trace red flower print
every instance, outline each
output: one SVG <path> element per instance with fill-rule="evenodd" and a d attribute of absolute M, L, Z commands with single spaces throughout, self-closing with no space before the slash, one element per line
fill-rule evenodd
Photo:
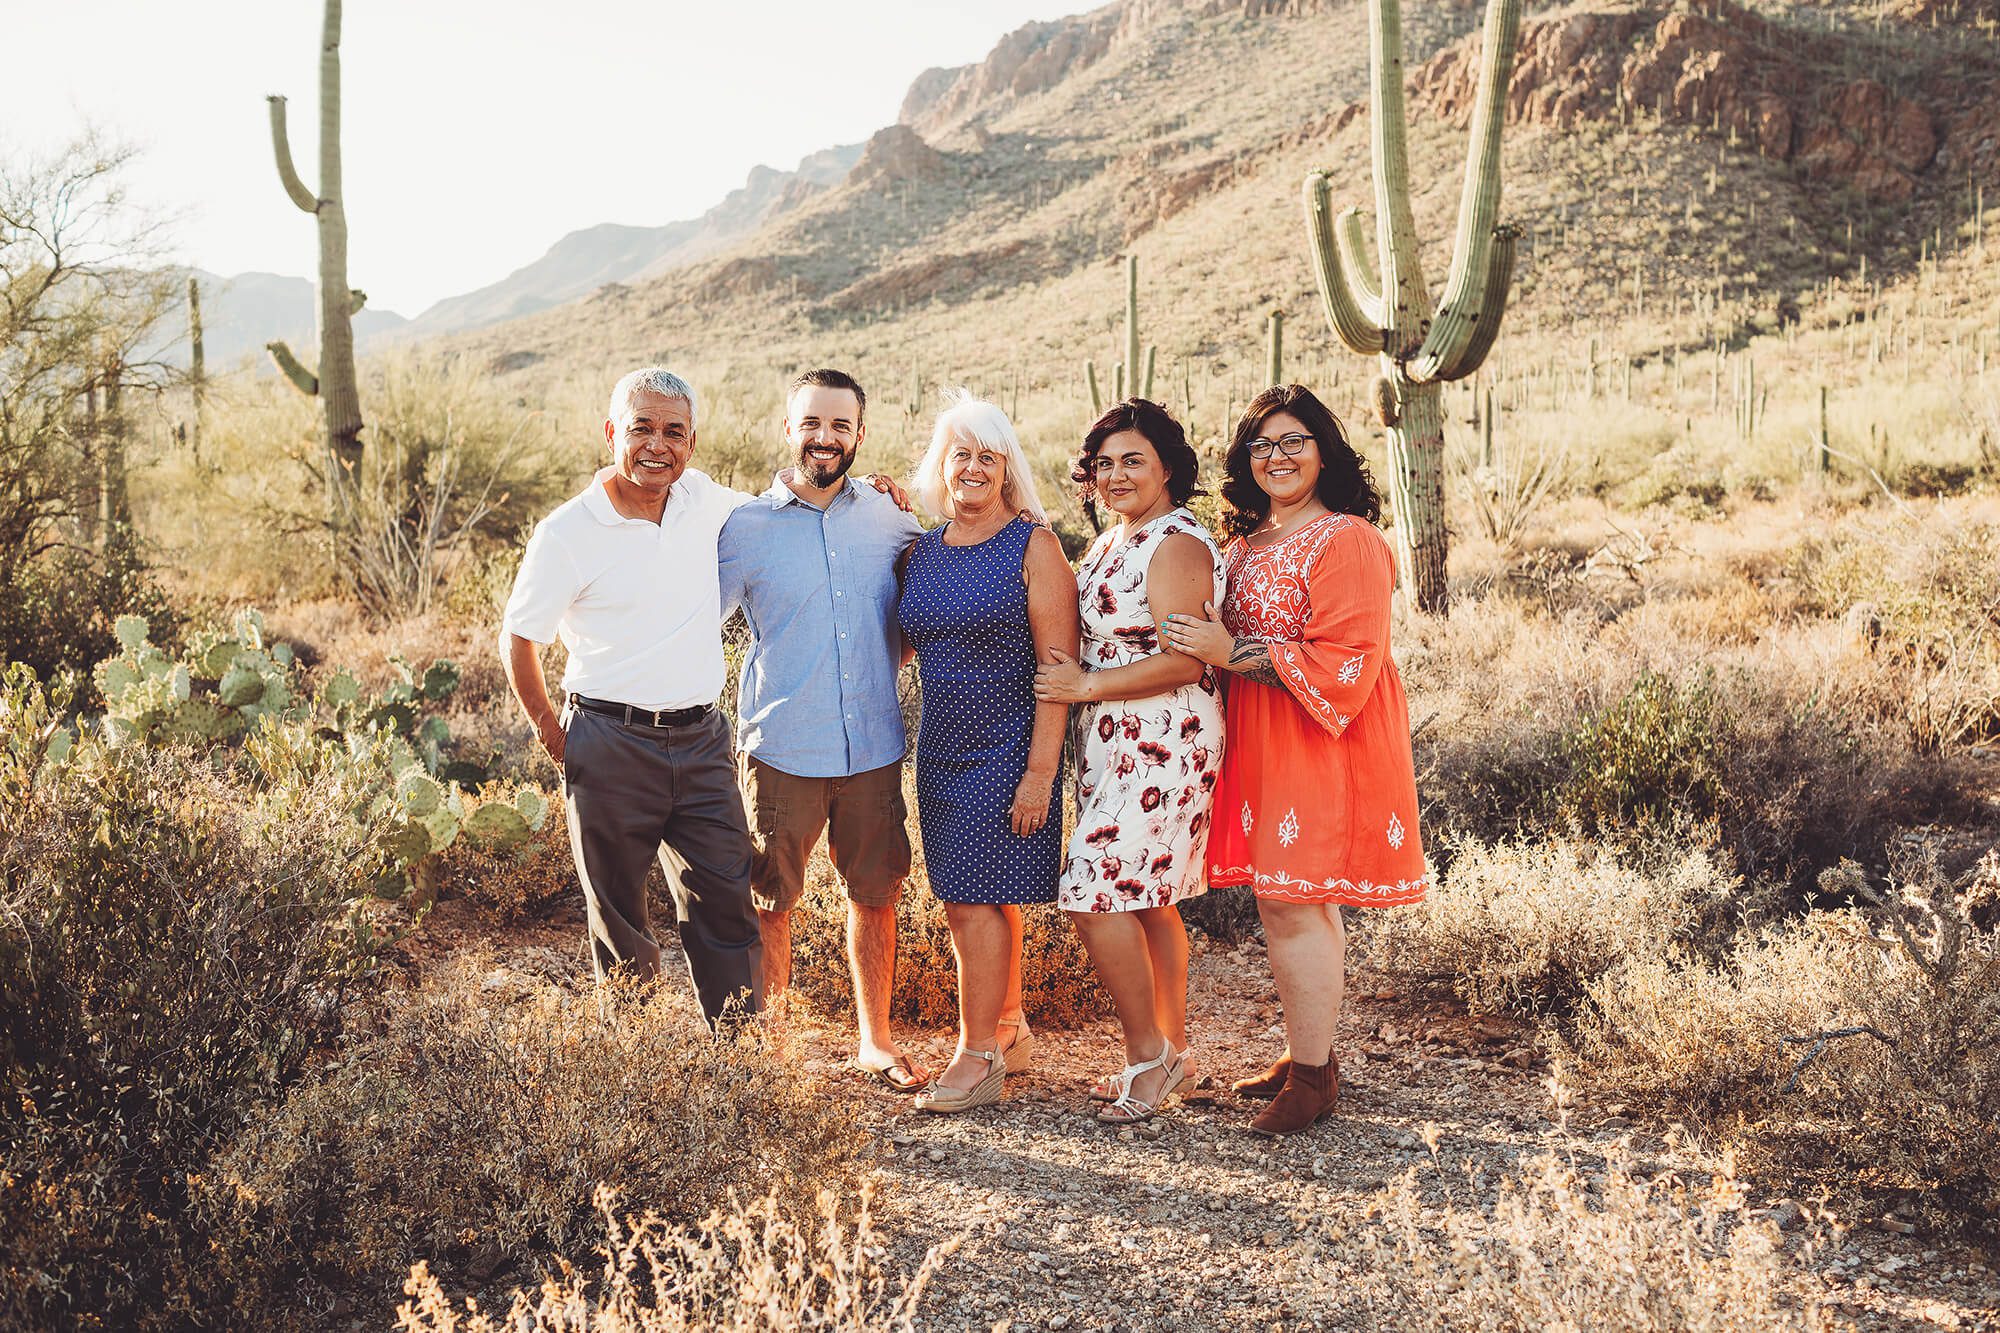
<path fill-rule="evenodd" d="M 1087 835 L 1085 840 L 1088 845 L 1100 846 L 1115 839 L 1119 831 L 1118 826 L 1114 824 L 1100 826 Z"/>
<path fill-rule="evenodd" d="M 1099 614 L 1110 615 L 1116 612 L 1116 598 L 1108 583 L 1101 582 L 1098 587 L 1096 601 L 1096 609 Z"/>
<path fill-rule="evenodd" d="M 1092 906 L 1093 912 L 1108 912 L 1113 910 L 1113 903 L 1109 894 L 1100 891 L 1094 896 Z"/>
<path fill-rule="evenodd" d="M 1127 739 L 1138 739 L 1141 733 L 1141 721 L 1136 714 L 1128 713 L 1121 716 L 1120 723 L 1124 734 Z"/>
<path fill-rule="evenodd" d="M 1180 729 L 1180 736 L 1184 741 L 1200 733 L 1202 726 L 1201 718 L 1194 715 L 1190 715 L 1183 720 Z"/>
<path fill-rule="evenodd" d="M 1200 781 L 1201 789 L 1205 792 L 1212 791 L 1215 787 L 1217 775 L 1212 771 L 1202 773 Z"/>
<path fill-rule="evenodd" d="M 1194 767 L 1200 769 L 1206 769 L 1209 765 L 1211 753 L 1207 747 L 1194 747 L 1191 756 Z"/>
<path fill-rule="evenodd" d="M 1156 627 L 1149 623 L 1141 626 L 1122 626 L 1113 630 L 1114 635 L 1129 647 L 1136 651 L 1150 654 L 1158 650 L 1158 632 Z"/>
<path fill-rule="evenodd" d="M 1123 863 L 1120 858 L 1113 856 L 1105 856 L 1099 863 L 1099 877 L 1107 880 L 1114 879 L 1122 872 Z"/>
<path fill-rule="evenodd" d="M 1136 762 L 1129 753 L 1120 753 L 1117 758 L 1115 766 L 1115 772 L 1117 776 L 1122 777 L 1128 776 L 1136 770 Z"/>
<path fill-rule="evenodd" d="M 1107 643 L 1100 645 L 1097 656 L 1100 661 L 1114 661 L 1117 655 L 1115 646 Z"/>
<path fill-rule="evenodd" d="M 1171 867 L 1173 860 L 1172 854 L 1168 852 L 1156 856 L 1151 863 L 1149 868 L 1151 873 L 1158 876 Z"/>
<path fill-rule="evenodd" d="M 1196 813 L 1189 822 L 1190 835 L 1198 835 L 1207 824 L 1208 812 L 1202 811 Z"/>
<path fill-rule="evenodd" d="M 1116 728 L 1116 721 L 1108 713 L 1100 716 L 1097 726 L 1098 735 L 1101 741 L 1110 741 Z"/>
<path fill-rule="evenodd" d="M 1163 746 L 1155 742 L 1144 742 L 1138 747 L 1141 755 L 1151 764 L 1155 766 L 1164 765 L 1171 756 L 1169 751 Z"/>
<path fill-rule="evenodd" d="M 1142 792 L 1140 802 L 1142 811 L 1151 811 L 1159 807 L 1163 799 L 1162 791 L 1157 787 L 1149 787 Z"/>
<path fill-rule="evenodd" d="M 1117 882 L 1113 887 L 1127 900 L 1135 899 L 1143 895 L 1146 891 L 1146 887 L 1140 880 L 1126 879 Z"/>
<path fill-rule="evenodd" d="M 1194 793 L 1194 789 L 1190 788 L 1184 788 L 1176 805 L 1180 808 L 1184 808 L 1193 801 Z"/>

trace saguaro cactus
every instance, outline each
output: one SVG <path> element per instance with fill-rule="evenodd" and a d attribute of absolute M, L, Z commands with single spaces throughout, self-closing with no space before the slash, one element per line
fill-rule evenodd
<path fill-rule="evenodd" d="M 1325 311 L 1335 335 L 1352 351 L 1380 357 L 1376 407 L 1389 436 L 1391 501 L 1402 581 L 1421 610 L 1443 615 L 1448 608 L 1443 473 L 1443 382 L 1467 377 L 1480 366 L 1497 336 L 1513 269 L 1516 231 L 1495 223 L 1501 191 L 1500 136 L 1519 27 L 1520 0 L 1488 0 L 1482 39 L 1482 59 L 1453 254 L 1442 297 L 1433 305 L 1423 273 L 1410 202 L 1399 0 L 1370 0 L 1371 120 L 1379 279 L 1366 262 L 1358 208 L 1333 215 L 1325 172 L 1309 172 L 1303 189 L 1310 245 Z"/>
<path fill-rule="evenodd" d="M 276 365 L 298 389 L 321 400 L 331 520 L 336 531 L 351 529 L 363 425 L 358 401 L 351 318 L 365 303 L 365 293 L 349 288 L 340 142 L 340 92 L 339 45 L 342 0 L 325 0 L 320 65 L 319 192 L 308 191 L 292 163 L 286 124 L 286 97 L 273 95 L 267 99 L 275 158 L 281 182 L 295 206 L 316 217 L 319 243 L 317 330 L 319 361 L 317 373 L 307 370 L 281 340 L 266 345 Z"/>
<path fill-rule="evenodd" d="M 194 276 L 187 278 L 187 296 L 191 353 L 189 380 L 191 395 L 191 414 L 187 432 L 187 438 L 192 454 L 199 458 L 201 421 L 205 403 L 206 387 L 204 331 L 201 317 L 199 283 Z"/>
<path fill-rule="evenodd" d="M 1137 255 L 1128 255 L 1126 266 L 1125 359 L 1114 366 L 1114 402 L 1130 397 L 1151 398 L 1156 364 L 1157 346 L 1146 346 L 1142 373 L 1138 312 Z M 1094 412 L 1100 414 L 1105 410 L 1094 361 L 1086 360 L 1084 365 L 1085 377 Z"/>

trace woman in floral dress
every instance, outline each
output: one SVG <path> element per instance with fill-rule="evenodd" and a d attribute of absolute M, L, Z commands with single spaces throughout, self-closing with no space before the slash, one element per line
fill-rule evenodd
<path fill-rule="evenodd" d="M 1332 414 L 1302 385 L 1269 388 L 1249 404 L 1225 461 L 1228 593 L 1219 617 L 1173 617 L 1163 631 L 1177 649 L 1228 670 L 1228 742 L 1208 856 L 1210 885 L 1250 884 L 1254 889 L 1283 1008 L 1289 1049 L 1264 1075 L 1234 1085 L 1241 1094 L 1274 1098 L 1250 1127 L 1267 1136 L 1300 1132 L 1331 1110 L 1338 1090 L 1332 1042 L 1342 999 L 1345 939 L 1341 907 L 1390 907 L 1422 900 L 1429 880 L 1421 845 L 1406 697 L 1388 643 L 1395 559 L 1375 523 L 1380 506 L 1370 478 Z"/>
<path fill-rule="evenodd" d="M 1195 614 L 1222 594 L 1220 551 L 1185 505 L 1197 490 L 1197 459 L 1179 424 L 1155 402 L 1132 398 L 1113 407 L 1089 430 L 1073 473 L 1093 518 L 1100 502 L 1121 520 L 1102 534 L 1080 561 L 1081 661 L 1060 654 L 1037 672 L 1036 695 L 1042 702 L 1080 704 L 1075 717 L 1078 815 L 1059 884 L 1058 905 L 1070 913 L 1115 1007 L 1124 1034 L 1127 1068 L 1093 1089 L 1108 1123 L 1146 1119 L 1189 1074 L 1186 1027 L 1187 939 L 1176 903 L 1204 891 L 1210 805 L 1220 772 L 1224 728 L 1216 671 L 1161 644 L 1158 621 L 1174 611 Z"/>

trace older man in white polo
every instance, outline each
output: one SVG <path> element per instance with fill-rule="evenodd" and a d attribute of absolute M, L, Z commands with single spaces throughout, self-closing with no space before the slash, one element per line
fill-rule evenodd
<path fill-rule="evenodd" d="M 711 1025 L 728 1012 L 757 1010 L 761 993 L 761 943 L 750 894 L 752 847 L 733 769 L 729 729 L 715 705 L 724 683 L 717 563 L 717 537 L 730 512 L 753 497 L 722 486 L 688 464 L 697 441 L 695 393 L 680 377 L 658 367 L 626 374 L 613 391 L 605 430 L 613 464 L 536 527 L 505 613 L 499 648 L 511 686 L 542 742 L 562 767 L 570 838 L 585 892 L 596 972 L 624 964 L 642 976 L 657 976 L 661 953 L 650 924 L 645 891 L 649 868 L 657 856 L 675 896 L 684 951 L 696 994 Z M 566 706 L 558 716 L 540 666 L 537 648 L 560 637 L 567 649 Z"/>

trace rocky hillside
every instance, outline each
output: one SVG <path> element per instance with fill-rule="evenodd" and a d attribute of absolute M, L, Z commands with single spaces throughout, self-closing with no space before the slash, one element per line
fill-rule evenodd
<path fill-rule="evenodd" d="M 1019 29 L 976 66 L 925 72 L 841 181 L 768 216 L 753 234 L 694 264 L 458 340 L 453 345 L 544 382 L 649 358 L 670 357 L 711 379 L 762 386 L 805 360 L 840 359 L 924 411 L 939 380 L 965 380 L 1035 402 L 1080 396 L 1080 358 L 1112 359 L 1123 253 L 1141 256 L 1144 333 L 1178 402 L 1240 401 L 1259 365 L 1265 310 L 1286 311 L 1290 373 L 1326 379 L 1365 371 L 1329 345 L 1303 249 L 1298 184 L 1309 166 L 1330 168 L 1343 201 L 1369 206 L 1366 14 L 1358 0 L 1122 0 L 1081 16 Z M 1695 337 L 1663 315 L 1754 322 L 1777 310 L 1812 311 L 1830 279 L 1893 283 L 1939 243 L 1958 244 L 1983 184 L 2000 185 L 2000 34 L 1990 0 L 1902 0 L 1902 8 L 1841 0 L 1581 0 L 1528 13 L 1510 108 L 1504 215 L 1527 230 L 1500 361 L 1532 362 L 1587 323 L 1613 325 L 1632 355 Z M 1481 7 L 1459 0 L 1406 8 L 1414 201 L 1433 277 L 1443 269 L 1460 183 Z"/>
<path fill-rule="evenodd" d="M 565 235 L 540 258 L 485 288 L 434 303 L 400 332 L 420 337 L 483 327 L 585 297 L 606 284 L 642 280 L 686 266 L 752 236 L 767 221 L 843 179 L 855 162 L 861 146 L 848 145 L 819 150 L 787 172 L 761 165 L 752 169 L 745 184 L 700 216 L 655 227 L 604 224 Z"/>

